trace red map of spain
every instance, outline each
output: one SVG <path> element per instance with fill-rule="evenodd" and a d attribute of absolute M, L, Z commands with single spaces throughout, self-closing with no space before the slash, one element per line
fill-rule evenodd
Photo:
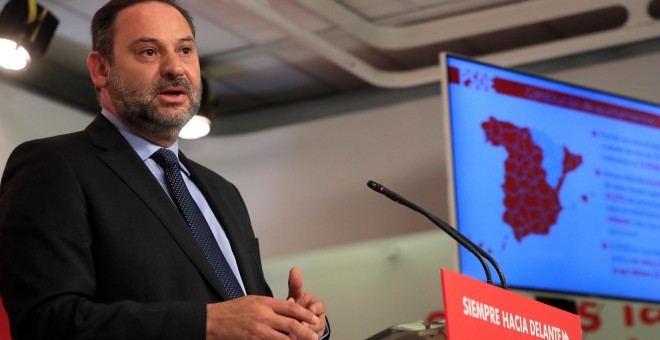
<path fill-rule="evenodd" d="M 495 146 L 502 146 L 506 149 L 508 156 L 504 163 L 505 169 L 505 178 L 503 186 L 505 211 L 502 219 L 512 227 L 516 240 L 520 241 L 529 234 L 548 234 L 550 229 L 557 221 L 558 216 L 562 209 L 559 197 L 559 192 L 564 182 L 566 174 L 574 170 L 582 164 L 582 156 L 573 154 L 564 146 L 561 176 L 554 188 L 547 182 L 547 174 L 542 164 L 544 157 L 543 149 L 535 143 L 528 128 L 520 128 L 513 124 L 490 117 L 488 121 L 481 123 L 487 140 Z"/>

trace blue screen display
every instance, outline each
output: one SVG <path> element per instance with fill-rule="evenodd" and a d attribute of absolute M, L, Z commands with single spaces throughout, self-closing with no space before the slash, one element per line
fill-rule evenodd
<path fill-rule="evenodd" d="M 442 54 L 443 93 L 451 150 L 450 185 L 456 228 L 487 251 L 498 261 L 510 286 L 516 288 L 634 300 L 660 302 L 660 166 L 660 105 L 574 85 L 511 69 L 494 66 L 450 54 Z M 466 249 L 459 249 L 460 272 L 476 278 L 485 278 L 482 266 Z"/>

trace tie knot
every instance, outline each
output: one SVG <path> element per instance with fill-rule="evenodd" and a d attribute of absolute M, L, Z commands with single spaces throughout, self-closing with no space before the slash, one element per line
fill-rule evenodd
<path fill-rule="evenodd" d="M 178 166 L 178 159 L 174 152 L 164 148 L 162 148 L 157 151 L 153 153 L 150 157 L 151 158 L 164 169 L 166 169 L 174 166 Z"/>

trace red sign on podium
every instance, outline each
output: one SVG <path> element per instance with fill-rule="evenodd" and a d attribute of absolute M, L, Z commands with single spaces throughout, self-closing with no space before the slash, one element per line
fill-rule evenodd
<path fill-rule="evenodd" d="M 0 300 L 0 340 L 11 340 L 9 324 L 8 318 L 5 312 L 2 302 L 1 298 Z"/>
<path fill-rule="evenodd" d="M 441 274 L 446 322 L 447 340 L 477 339 L 538 340 L 582 340 L 581 325 L 579 316 L 539 302 L 529 298 L 465 276 L 446 269 L 441 269 Z"/>

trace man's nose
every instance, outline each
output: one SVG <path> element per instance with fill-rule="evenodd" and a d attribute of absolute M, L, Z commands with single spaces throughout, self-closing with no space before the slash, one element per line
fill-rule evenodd
<path fill-rule="evenodd" d="M 169 52 L 164 54 L 161 62 L 161 76 L 168 78 L 178 78 L 184 74 L 184 70 L 182 62 L 177 54 L 173 52 Z"/>

